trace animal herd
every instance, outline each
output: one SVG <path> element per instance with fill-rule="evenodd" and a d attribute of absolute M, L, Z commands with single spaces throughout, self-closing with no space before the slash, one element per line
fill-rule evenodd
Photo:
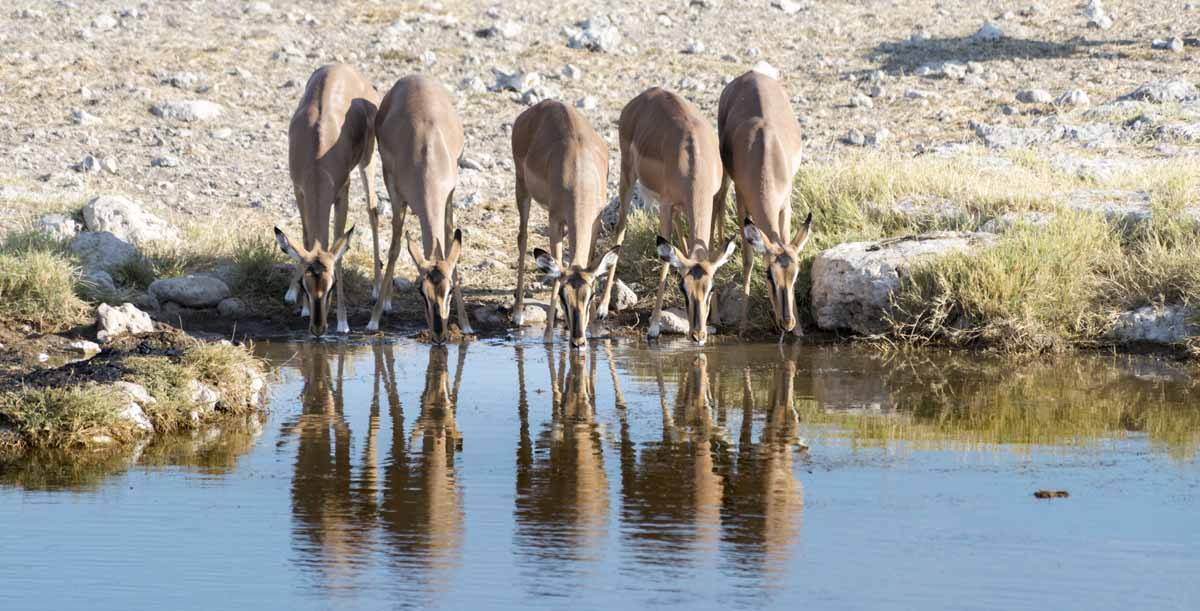
<path fill-rule="evenodd" d="M 548 249 L 535 248 L 531 254 L 563 313 L 572 347 L 584 346 L 593 322 L 607 316 L 635 183 L 641 185 L 643 195 L 659 204 L 660 228 L 655 251 L 662 264 L 647 337 L 658 338 L 667 277 L 674 268 L 686 305 L 690 339 L 703 345 L 709 322 L 720 324 L 714 288 L 715 272 L 729 261 L 737 245 L 736 236 L 721 243 L 726 199 L 732 185 L 742 229 L 743 295 L 739 324 L 745 325 L 755 255 L 763 257 L 775 322 L 783 331 L 798 333 L 794 288 L 802 250 L 811 233 L 811 213 L 793 234 L 790 201 L 793 179 L 801 160 L 801 131 L 780 82 L 754 71 L 731 80 L 720 97 L 716 132 L 692 102 L 657 86 L 640 93 L 625 106 L 619 117 L 620 178 L 618 219 L 612 247 L 599 254 L 600 216 L 606 204 L 609 146 L 578 110 L 554 100 L 545 100 L 521 112 L 512 126 L 514 190 L 520 221 L 513 323 L 522 324 L 530 202 L 535 201 L 548 211 Z M 426 322 L 435 343 L 448 339 L 452 300 L 461 332 L 471 334 L 457 265 L 463 248 L 463 235 L 454 222 L 452 204 L 465 134 L 449 93 L 437 80 L 419 74 L 402 78 L 382 97 L 358 69 L 342 63 L 320 67 L 309 79 L 289 127 L 289 167 L 303 229 L 302 244 L 275 228 L 276 243 L 297 264 L 284 300 L 300 304 L 314 336 L 326 334 L 329 307 L 336 291 L 337 333 L 349 333 L 342 283 L 342 264 L 355 228 L 346 229 L 350 179 L 357 168 L 366 193 L 374 253 L 373 307 L 366 331 L 379 331 L 382 315 L 391 311 L 395 265 L 404 240 L 418 272 L 414 285 L 424 305 Z M 381 212 L 371 179 L 379 162 L 392 207 L 392 230 L 385 263 L 378 234 Z M 421 227 L 420 244 L 405 236 L 404 224 L 410 209 Z M 556 307 L 550 307 L 544 337 L 551 342 L 556 328 Z M 673 244 L 671 233 L 680 214 L 688 230 Z M 601 295 L 596 288 L 600 277 L 606 278 Z"/>

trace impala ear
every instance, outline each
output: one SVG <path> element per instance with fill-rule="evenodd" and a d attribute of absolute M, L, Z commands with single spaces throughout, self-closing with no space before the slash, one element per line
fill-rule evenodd
<path fill-rule="evenodd" d="M 756 253 L 761 255 L 766 253 L 769 248 L 769 241 L 749 218 L 744 218 L 743 233 L 746 240 Z"/>
<path fill-rule="evenodd" d="M 737 244 L 736 237 L 731 237 L 726 243 L 722 251 L 717 254 L 715 259 L 712 264 L 714 271 L 728 262 L 735 249 Z"/>
<path fill-rule="evenodd" d="M 677 270 L 682 269 L 685 263 L 686 258 L 679 249 L 671 245 L 668 240 L 661 236 L 657 236 L 656 243 L 656 252 L 659 258 L 664 262 L 669 264 Z"/>
<path fill-rule="evenodd" d="M 302 261 L 303 258 L 299 251 L 293 246 L 289 238 L 278 227 L 274 227 L 274 232 L 276 241 L 281 250 L 291 258 L 297 261 Z"/>
<path fill-rule="evenodd" d="M 594 264 L 590 272 L 595 278 L 607 272 L 610 267 L 616 265 L 619 255 L 620 245 L 613 247 L 601 257 L 599 261 Z"/>
<path fill-rule="evenodd" d="M 808 240 L 811 236 L 812 217 L 812 213 L 809 212 L 802 226 L 793 240 L 793 247 L 796 251 L 800 251 L 805 245 Z"/>
<path fill-rule="evenodd" d="M 456 265 L 462 250 L 462 234 L 461 229 L 456 229 L 447 254 L 445 259 L 451 268 L 452 268 Z"/>
<path fill-rule="evenodd" d="M 350 246 L 352 237 L 355 230 L 353 225 L 333 246 L 331 250 L 335 263 L 339 262 L 348 250 Z"/>
<path fill-rule="evenodd" d="M 547 252 L 539 248 L 535 248 L 533 252 L 534 257 L 539 270 L 545 274 L 544 281 L 552 281 L 562 276 L 561 264 Z"/>
<path fill-rule="evenodd" d="M 414 241 L 410 235 L 406 237 L 408 251 L 416 267 L 420 270 L 427 267 L 427 262 L 418 246 L 414 242 Z"/>

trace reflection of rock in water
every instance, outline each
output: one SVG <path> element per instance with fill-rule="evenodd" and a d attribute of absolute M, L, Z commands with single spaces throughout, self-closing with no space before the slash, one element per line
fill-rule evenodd
<path fill-rule="evenodd" d="M 609 509 L 608 482 L 604 468 L 601 432 L 595 421 L 595 379 L 596 355 L 577 350 L 559 353 L 557 369 L 553 348 L 547 348 L 551 392 L 550 419 L 538 433 L 536 440 L 531 437 L 526 389 L 524 347 L 517 347 L 517 358 L 520 398 L 518 406 L 521 426 L 518 450 L 516 492 L 517 550 L 534 562 L 531 577 L 568 573 L 582 575 L 583 567 L 562 562 L 597 559 L 597 549 L 605 540 Z"/>
<path fill-rule="evenodd" d="M 298 351 L 299 369 L 304 378 L 301 415 L 283 426 L 298 437 L 292 496 L 300 563 L 323 577 L 328 587 L 349 587 L 370 559 L 379 525 L 391 541 L 385 550 L 411 581 L 444 582 L 443 571 L 454 564 L 461 542 L 463 511 L 459 489 L 454 473 L 454 458 L 460 439 L 455 422 L 455 404 L 466 350 L 460 346 L 455 386 L 450 388 L 446 348 L 431 348 L 420 412 L 409 436 L 404 433 L 404 418 L 396 381 L 393 345 L 374 345 L 373 391 L 365 437 L 355 440 L 343 410 L 346 345 L 307 344 Z M 391 423 L 391 449 L 380 465 L 378 439 L 386 410 Z M 355 447 L 360 447 L 358 461 L 351 455 Z M 330 365 L 336 359 L 336 375 Z"/>

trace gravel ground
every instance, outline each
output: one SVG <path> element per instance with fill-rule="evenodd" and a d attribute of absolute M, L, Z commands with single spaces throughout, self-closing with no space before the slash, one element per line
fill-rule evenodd
<path fill-rule="evenodd" d="M 286 164 L 286 127 L 307 76 L 322 64 L 341 60 L 355 64 L 384 92 L 398 77 L 417 72 L 432 74 L 452 88 L 467 131 L 467 162 L 456 193 L 459 222 L 469 235 L 465 258 L 467 283 L 497 292 L 512 285 L 516 226 L 508 136 L 512 121 L 528 104 L 544 96 L 579 104 L 612 146 L 612 185 L 617 179 L 616 119 L 624 103 L 648 86 L 663 85 L 685 94 L 715 121 L 717 99 L 725 82 L 760 62 L 778 71 L 805 129 L 809 159 L 832 159 L 863 147 L 885 154 L 914 154 L 959 143 L 1031 147 L 1048 157 L 1075 156 L 1124 163 L 1191 155 L 1200 147 L 1200 101 L 1154 104 L 1154 110 L 1112 103 L 1150 80 L 1200 81 L 1200 2 L 1129 0 L 1104 3 L 1111 28 L 1089 27 L 1084 3 L 1059 1 L 864 0 L 840 2 L 676 0 L 663 3 L 603 3 L 592 0 L 522 0 L 504 3 L 379 1 L 243 3 L 212 0 L 64 2 L 9 0 L 0 11 L 0 185 L 9 185 L 9 202 L 0 196 L 0 213 L 11 221 L 23 211 L 14 201 L 73 200 L 100 193 L 122 193 L 187 229 L 215 224 L 264 230 L 273 223 L 297 226 Z M 352 186 L 354 217 L 366 227 L 361 187 Z M 498 79 L 496 72 L 536 72 L 539 78 Z M 514 80 L 522 91 L 493 90 Z M 545 215 L 536 211 L 535 232 L 543 228 Z M 1139 112 L 1147 122 L 1126 129 Z"/>

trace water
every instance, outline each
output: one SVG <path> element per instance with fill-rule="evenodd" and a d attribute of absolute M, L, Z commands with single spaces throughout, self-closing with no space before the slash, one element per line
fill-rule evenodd
<path fill-rule="evenodd" d="M 1200 609 L 1200 503 L 1200 407 L 1187 370 L 1134 357 L 1077 356 L 1026 364 L 972 355 L 917 353 L 886 357 L 850 348 L 671 344 L 653 351 L 631 344 L 602 345 L 577 355 L 538 344 L 484 343 L 441 349 L 403 342 L 383 345 L 275 343 L 259 349 L 282 368 L 267 419 L 152 445 L 135 453 L 66 462 L 44 455 L 0 468 L 0 597 L 4 609 L 440 608 L 777 608 L 1012 609 L 1018 607 Z M 1036 500 L 1037 489 L 1068 490 L 1069 499 Z"/>

